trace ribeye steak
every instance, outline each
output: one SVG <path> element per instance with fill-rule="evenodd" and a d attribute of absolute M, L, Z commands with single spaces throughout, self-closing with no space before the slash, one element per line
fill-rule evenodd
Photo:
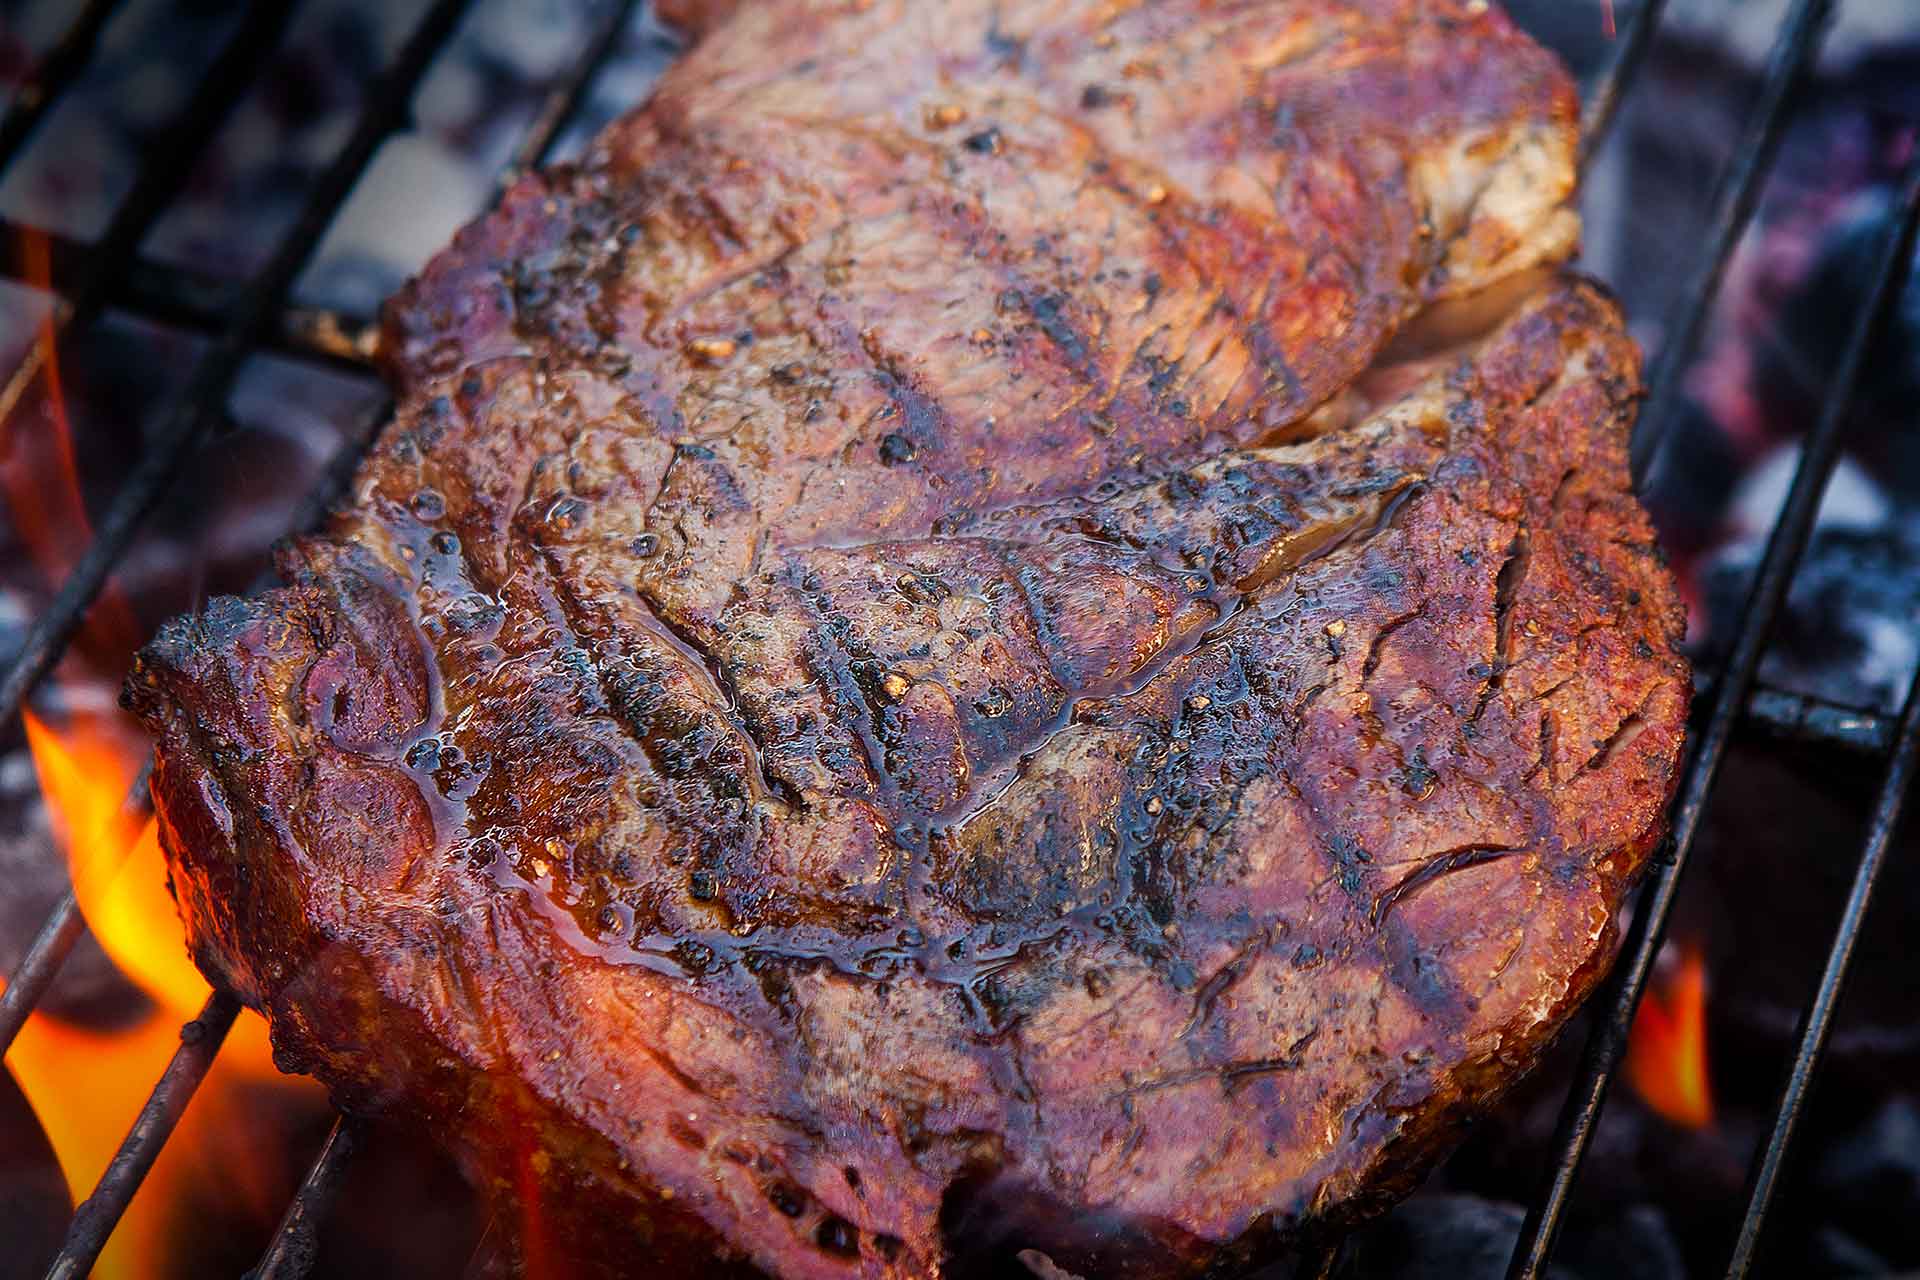
<path fill-rule="evenodd" d="M 171 623 L 142 655 L 127 695 L 159 737 L 154 793 L 195 958 L 268 1016 L 284 1065 L 320 1076 L 346 1108 L 391 1113 L 448 1142 L 501 1207 L 522 1263 L 609 1274 L 935 1277 L 997 1274 L 1023 1257 L 1097 1277 L 1197 1275 L 1268 1255 L 1302 1223 L 1353 1219 L 1404 1191 L 1462 1122 L 1526 1068 L 1605 968 L 1623 892 L 1662 829 L 1689 694 L 1676 595 L 1623 468 L 1639 361 L 1608 299 L 1551 266 L 1572 250 L 1573 97 L 1554 60 L 1471 0 L 744 2 L 693 14 L 691 51 L 579 164 L 523 180 L 390 306 L 386 338 L 399 404 L 342 510 L 281 553 L 282 588 Z"/>

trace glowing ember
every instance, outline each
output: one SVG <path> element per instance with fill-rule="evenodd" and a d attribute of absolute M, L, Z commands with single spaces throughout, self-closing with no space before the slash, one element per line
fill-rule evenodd
<path fill-rule="evenodd" d="M 1706 1020 L 1706 979 L 1704 959 L 1697 948 L 1684 944 L 1676 949 L 1671 965 L 1663 963 L 1641 1003 L 1632 1026 L 1625 1064 L 1626 1078 L 1643 1101 L 1669 1123 L 1696 1130 L 1713 1124 L 1713 1109 L 1708 1066 Z"/>

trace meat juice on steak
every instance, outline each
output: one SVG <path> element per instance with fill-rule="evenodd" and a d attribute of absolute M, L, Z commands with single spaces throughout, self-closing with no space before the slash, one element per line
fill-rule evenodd
<path fill-rule="evenodd" d="M 700 13 L 698 44 L 578 165 L 526 179 L 390 305 L 387 331 L 399 405 L 342 511 L 280 555 L 285 587 L 171 623 L 141 656 L 128 696 L 158 735 L 155 801 L 196 960 L 269 1017 L 284 1064 L 320 1076 L 347 1109 L 390 1114 L 450 1144 L 534 1265 L 555 1252 L 582 1273 L 952 1276 L 994 1273 L 1025 1255 L 1098 1276 L 1190 1275 L 1268 1256 L 1302 1225 L 1353 1220 L 1401 1195 L 1466 1119 L 1526 1067 L 1605 968 L 1621 894 L 1661 831 L 1688 698 L 1679 605 L 1625 473 L 1639 359 L 1613 305 L 1590 283 L 1536 269 L 1570 253 L 1574 99 L 1553 59 L 1475 3 L 742 5 Z M 1502 284 L 1523 297 L 1489 333 L 1420 359 L 1382 352 L 1416 312 Z"/>

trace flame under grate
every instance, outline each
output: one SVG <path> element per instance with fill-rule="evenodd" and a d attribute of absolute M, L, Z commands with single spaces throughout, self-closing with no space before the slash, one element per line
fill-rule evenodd
<path fill-rule="evenodd" d="M 29 626 L 23 648 L 0 677 L 0 725 L 10 721 L 62 658 L 139 532 L 196 448 L 219 428 L 241 365 L 257 352 L 281 353 L 318 366 L 367 370 L 374 331 L 365 318 L 292 305 L 292 290 L 383 142 L 406 124 L 416 89 L 470 6 L 470 0 L 439 0 L 429 6 L 367 94 L 352 128 L 263 265 L 231 299 L 221 282 L 142 256 L 142 245 L 179 195 L 194 160 L 286 30 L 293 5 L 250 5 L 118 205 L 104 233 L 86 244 L 0 221 L 0 236 L 17 242 L 34 236 L 47 252 L 31 283 L 55 292 L 54 309 L 19 367 L 4 372 L 0 417 L 11 418 L 34 383 L 56 377 L 59 345 L 95 325 L 111 308 L 205 338 L 182 392 L 73 563 L 49 608 Z M 1595 1023 L 1559 1120 L 1548 1177 L 1528 1208 L 1508 1274 L 1517 1280 L 1543 1276 L 1610 1086 L 1632 1070 L 1627 1036 L 1647 991 L 1708 801 L 1736 735 L 1763 731 L 1877 763 L 1883 774 L 1822 974 L 1798 1031 L 1790 1068 L 1750 1171 L 1747 1200 L 1725 1267 L 1730 1277 L 1750 1273 L 1831 1029 L 1840 992 L 1920 757 L 1920 678 L 1909 689 L 1897 719 L 1759 684 L 1760 663 L 1811 535 L 1867 356 L 1893 320 L 1920 229 L 1920 144 L 1909 144 L 1910 157 L 1875 245 L 1868 292 L 1857 300 L 1840 358 L 1718 671 L 1704 675 L 1670 842 L 1640 890 L 1631 930 L 1611 980 L 1594 999 Z M 1713 194 L 1708 230 L 1657 350 L 1633 448 L 1636 478 L 1652 473 L 1670 436 L 1686 371 L 1832 17 L 1833 0 L 1796 0 L 1787 14 L 1743 134 Z M 49 1276 L 82 1276 L 91 1269 L 222 1048 L 240 1010 L 234 998 L 217 991 L 181 1032 L 179 1046 L 94 1190 L 76 1212 Z M 0 118 L 0 176 L 87 63 L 119 0 L 88 0 Z M 342 1117 L 325 1140 L 253 1276 L 302 1277 L 361 1135 Z M 494 190 L 545 160 L 578 114 L 592 83 L 641 6 L 629 0 L 608 5 L 580 56 L 546 96 Z M 0 992 L 0 1054 L 10 1048 L 89 925 L 72 891 L 50 915 Z M 1618 33 L 1617 52 L 1588 101 L 1581 163 L 1598 148 L 1644 63 L 1665 4 L 1646 0 Z M 294 529 L 307 527 L 339 491 L 388 409 L 383 400 L 349 429 L 348 446 L 298 511 Z M 134 833 L 151 826 L 144 768 L 112 821 Z M 1331 1274 L 1338 1245 L 1329 1245 L 1307 1274 Z"/>

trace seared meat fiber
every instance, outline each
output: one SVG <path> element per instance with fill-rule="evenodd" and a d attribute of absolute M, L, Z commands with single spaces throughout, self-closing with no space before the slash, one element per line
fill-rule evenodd
<path fill-rule="evenodd" d="M 349 1109 L 387 1112 L 448 1142 L 497 1201 L 525 1265 L 610 1274 L 922 1277 L 1000 1274 L 1024 1253 L 1094 1277 L 1187 1275 L 1266 1255 L 1303 1222 L 1353 1218 L 1403 1192 L 1463 1121 L 1527 1066 L 1606 966 L 1620 897 L 1660 832 L 1688 700 L 1678 604 L 1623 466 L 1638 360 L 1613 307 L 1591 285 L 1528 267 L 1568 251 L 1572 105 L 1561 73 L 1497 15 L 1470 3 L 877 4 L 737 6 L 579 168 L 528 179 L 393 304 L 388 332 L 401 403 L 343 512 L 281 555 L 286 587 L 170 624 L 141 657 L 128 696 L 160 738 L 154 789 L 177 894 L 200 966 L 269 1015 L 283 1064 L 319 1075 Z M 1387 342 L 1422 307 L 1501 282 L 1511 309 L 1488 331 L 1440 351 Z"/>

